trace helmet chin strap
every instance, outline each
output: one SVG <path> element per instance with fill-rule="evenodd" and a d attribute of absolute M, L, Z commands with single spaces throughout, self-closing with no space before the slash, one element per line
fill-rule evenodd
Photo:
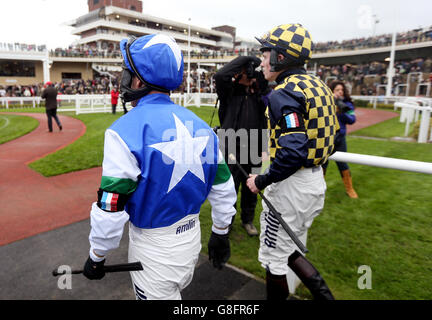
<path fill-rule="evenodd" d="M 285 55 L 281 54 L 285 57 L 281 60 L 279 60 L 279 55 L 280 53 L 274 49 L 271 49 L 270 54 L 270 71 L 273 72 L 278 72 L 294 66 L 300 65 L 299 61 L 296 61 L 291 59 Z"/>
<path fill-rule="evenodd" d="M 124 103 L 134 101 L 139 99 L 143 97 L 153 90 L 154 89 L 150 87 L 145 85 L 145 86 L 140 88 L 134 89 L 131 87 L 134 74 L 128 69 L 124 67 L 120 86 L 120 96 L 123 102 Z"/>

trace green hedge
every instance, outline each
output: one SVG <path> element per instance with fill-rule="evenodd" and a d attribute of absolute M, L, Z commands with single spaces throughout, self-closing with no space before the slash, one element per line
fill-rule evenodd
<path fill-rule="evenodd" d="M 353 102 L 355 106 L 356 107 L 373 108 L 374 105 L 368 101 L 362 100 L 354 100 Z M 394 105 L 392 104 L 377 103 L 376 106 L 377 109 L 394 109 Z"/>

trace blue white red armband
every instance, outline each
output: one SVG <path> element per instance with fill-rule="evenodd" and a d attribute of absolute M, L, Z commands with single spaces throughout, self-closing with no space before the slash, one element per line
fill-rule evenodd
<path fill-rule="evenodd" d="M 128 195 L 110 192 L 100 189 L 98 191 L 98 199 L 97 204 L 99 208 L 105 211 L 112 212 L 123 211 L 126 203 L 129 197 Z"/>

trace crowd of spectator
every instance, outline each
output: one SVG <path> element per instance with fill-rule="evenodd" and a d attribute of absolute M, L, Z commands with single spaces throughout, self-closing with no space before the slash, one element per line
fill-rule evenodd
<path fill-rule="evenodd" d="M 390 46 L 392 41 L 392 34 L 384 34 L 380 35 L 346 40 L 340 41 L 316 42 L 314 52 L 319 53 L 333 51 L 349 51 L 353 50 L 377 47 Z M 93 57 L 116 58 L 121 58 L 121 54 L 117 45 L 110 44 L 98 49 L 95 45 L 70 46 L 67 48 L 58 48 L 50 51 L 50 56 L 61 57 Z M 218 58 L 228 56 L 246 55 L 253 54 L 257 55 L 260 52 L 255 48 L 237 48 L 233 50 L 213 50 L 207 49 L 197 50 L 192 47 L 191 52 L 191 57 L 196 58 Z M 406 44 L 429 41 L 432 41 L 432 26 L 425 28 L 420 28 L 398 33 L 396 38 L 397 44 Z M 46 50 L 46 45 L 38 46 L 33 44 L 11 43 L 0 43 L 0 50 L 13 51 L 41 51 Z M 188 52 L 184 52 L 185 57 Z"/>
<path fill-rule="evenodd" d="M 348 64 L 328 66 L 321 65 L 315 70 L 310 69 L 309 72 L 314 72 L 323 80 L 329 82 L 336 79 L 345 81 L 353 94 L 370 95 L 376 94 L 377 85 L 383 85 L 387 84 L 387 73 L 388 63 L 376 61 L 368 64 Z M 432 74 L 432 58 L 418 58 L 413 60 L 401 60 L 395 62 L 395 74 L 393 78 L 393 86 L 406 83 L 408 73 L 420 72 L 426 75 L 420 79 L 416 76 L 411 77 L 411 81 L 420 82 L 424 82 L 431 81 L 428 75 Z M 205 70 L 194 69 L 191 71 L 190 92 L 200 92 L 204 93 L 215 92 L 214 82 L 212 80 L 213 75 L 217 72 L 215 67 Z M 187 93 L 187 72 L 185 71 L 182 85 L 175 91 L 183 93 Z M 202 79 L 198 86 L 198 78 Z"/>
<path fill-rule="evenodd" d="M 387 74 L 388 62 L 381 62 L 377 61 L 367 64 L 348 64 L 328 66 L 321 65 L 314 70 L 310 69 L 309 72 L 314 72 L 325 81 L 336 79 L 345 81 L 350 89 L 355 94 L 371 95 L 376 93 L 377 85 L 385 85 L 387 82 Z M 60 94 L 70 95 L 71 94 L 108 94 L 114 85 L 119 86 L 121 72 L 114 72 L 110 70 L 109 76 L 100 74 L 92 80 L 85 80 L 81 79 L 73 80 L 64 80 L 55 84 Z M 393 79 L 393 86 L 406 83 L 408 73 L 417 72 L 428 74 L 432 74 L 432 59 L 429 57 L 425 59 L 419 58 L 408 61 L 395 61 L 395 75 Z M 191 70 L 190 87 L 190 92 L 193 93 L 199 91 L 205 93 L 216 92 L 212 78 L 216 71 L 215 67 L 204 69 L 198 69 L 194 68 Z M 25 86 L 13 85 L 4 87 L 0 86 L 0 96 L 23 97 L 39 96 L 43 88 L 43 83 Z M 63 54 L 88 55 L 97 54 L 88 47 L 79 50 L 71 48 L 63 52 L 57 51 L 57 54 Z M 187 72 L 185 67 L 183 83 L 175 92 L 185 93 L 188 91 L 187 76 Z M 247 52 L 244 50 L 238 50 L 234 52 L 220 52 L 219 55 L 228 54 L 258 54 L 258 52 Z M 427 75 L 421 79 L 414 77 L 411 78 L 412 81 L 422 82 L 431 81 Z M 214 57 L 214 53 L 208 51 L 200 52 L 201 56 Z M 190 56 L 196 56 L 196 52 Z M 107 75 L 107 72 L 100 72 Z M 312 63 L 308 66 L 312 68 Z M 187 63 L 186 57 L 184 62 Z"/>
<path fill-rule="evenodd" d="M 361 64 L 357 65 L 349 64 L 326 66 L 321 65 L 315 70 L 317 75 L 322 79 L 327 82 L 335 79 L 344 81 L 354 94 L 369 95 L 376 95 L 377 85 L 383 85 L 387 84 L 387 73 L 388 63 L 380 62 L 376 61 L 369 64 Z M 406 83 L 408 73 L 419 72 L 427 75 L 432 73 L 432 59 L 428 57 L 427 59 L 419 58 L 412 60 L 406 60 L 396 61 L 394 66 L 395 70 L 395 74 L 393 78 L 393 87 Z M 429 77 L 416 77 L 411 77 L 411 81 L 420 82 L 424 82 L 431 81 Z M 314 70 L 308 70 L 311 72 Z"/>
<path fill-rule="evenodd" d="M 111 48 L 107 49 L 100 49 L 100 50 L 95 47 L 89 46 L 75 47 L 71 46 L 65 49 L 61 48 L 57 48 L 50 51 L 50 55 L 56 57 L 84 57 L 115 58 L 121 58 L 121 54 L 120 50 Z"/>
<path fill-rule="evenodd" d="M 16 51 L 37 52 L 42 52 L 46 51 L 46 45 L 42 45 L 28 44 L 16 42 L 14 43 L 10 43 L 0 42 L 0 51 Z"/>
<path fill-rule="evenodd" d="M 244 55 L 257 55 L 255 56 L 261 55 L 261 53 L 258 49 L 254 48 L 237 48 L 239 49 L 229 50 L 207 50 L 207 49 L 199 51 L 197 50 L 191 50 L 190 54 L 192 58 L 202 58 L 209 59 L 213 58 L 213 59 L 233 56 Z M 184 53 L 186 60 L 187 55 L 187 51 L 186 53 Z"/>
<path fill-rule="evenodd" d="M 93 80 L 73 79 L 75 80 L 64 80 L 60 82 L 52 82 L 60 94 L 66 95 L 83 94 L 109 94 L 113 86 L 120 87 L 121 73 L 110 73 L 114 75 L 114 78 L 106 76 L 98 76 Z M 190 90 L 191 94 L 199 91 L 205 93 L 215 92 L 214 85 L 212 78 L 215 72 L 215 68 L 209 70 L 199 69 L 201 70 L 191 69 Z M 0 86 L 0 97 L 25 97 L 40 96 L 44 87 L 44 83 L 37 83 L 39 84 L 27 85 L 20 85 Z M 187 93 L 187 70 L 184 74 L 183 82 L 180 87 L 173 92 Z M 202 80 L 198 83 L 198 79 Z"/>
<path fill-rule="evenodd" d="M 189 88 L 191 93 L 199 92 L 204 93 L 215 93 L 215 85 L 213 77 L 216 72 L 216 68 L 213 67 L 207 70 L 201 69 L 192 69 L 191 74 Z M 183 93 L 187 93 L 188 89 L 187 76 L 187 71 L 184 71 L 183 81 L 181 85 L 175 92 Z M 198 78 L 200 80 L 198 83 Z"/>
<path fill-rule="evenodd" d="M 371 37 L 361 38 L 340 41 L 332 41 L 315 43 L 315 47 L 314 52 L 318 53 L 333 51 L 349 51 L 369 48 L 390 46 L 392 41 L 392 34 L 384 34 Z M 432 26 L 429 27 L 416 29 L 405 32 L 397 33 L 396 38 L 396 44 L 408 44 L 428 41 L 432 41 Z"/>
<path fill-rule="evenodd" d="M 89 46 L 77 47 L 72 47 L 72 46 L 66 49 L 58 48 L 54 50 L 51 50 L 50 55 L 57 57 L 90 57 L 113 58 L 121 58 L 121 53 L 119 49 L 101 49 L 99 50 L 94 47 Z M 253 49 L 239 48 L 241 49 L 229 50 L 217 50 L 203 49 L 201 50 L 191 49 L 190 54 L 191 58 L 197 58 L 210 59 L 221 58 L 240 55 L 259 55 L 260 53 L 258 49 Z M 188 54 L 187 52 L 183 52 L 185 59 L 186 59 Z"/>
<path fill-rule="evenodd" d="M 319 42 L 315 44 L 314 52 L 319 53 L 334 51 L 347 51 L 370 48 L 390 46 L 392 41 L 392 34 L 383 34 L 378 36 L 360 38 L 338 41 Z M 62 57 L 93 57 L 116 58 L 120 58 L 121 54 L 119 49 L 115 49 L 111 46 L 106 49 L 98 49 L 94 46 L 82 46 L 80 47 L 70 47 L 66 49 L 58 48 L 50 52 L 51 56 Z M 259 51 L 255 48 L 239 48 L 232 50 L 213 50 L 207 49 L 197 50 L 192 48 L 190 53 L 192 58 L 222 58 L 228 56 L 246 55 L 253 54 L 258 55 Z M 416 29 L 405 32 L 397 33 L 396 40 L 397 44 L 407 44 L 419 42 L 432 41 L 432 26 L 428 28 Z M 184 52 L 185 57 L 188 52 Z"/>
<path fill-rule="evenodd" d="M 85 80 L 81 79 L 71 80 L 64 80 L 60 82 L 52 82 L 60 94 L 64 95 L 85 94 L 109 94 L 113 86 L 119 86 L 120 77 L 112 78 L 105 76 L 96 77 L 92 80 Z M 19 85 L 5 86 L 0 86 L 0 97 L 25 97 L 40 96 L 44 88 L 44 83 L 23 86 Z"/>
<path fill-rule="evenodd" d="M 336 79 L 344 81 L 353 94 L 370 95 L 376 95 L 377 85 L 383 85 L 387 84 L 387 73 L 388 63 L 376 61 L 368 64 L 348 64 L 328 66 L 321 65 L 314 70 L 309 69 L 308 72 L 314 72 L 324 81 L 329 82 Z M 68 95 L 79 94 L 109 94 L 114 85 L 120 85 L 121 72 L 110 72 L 115 77 L 103 76 L 97 76 L 92 80 L 85 80 L 81 79 L 73 80 L 65 80 L 54 83 L 60 94 Z M 408 73 L 419 72 L 426 75 L 420 79 L 418 76 L 411 77 L 411 81 L 422 82 L 432 81 L 427 74 L 432 75 L 432 58 L 418 58 L 410 61 L 401 60 L 395 62 L 395 74 L 393 80 L 393 86 L 406 83 Z M 205 69 L 200 69 L 192 68 L 191 73 L 189 89 L 191 93 L 199 92 L 204 93 L 215 93 L 215 87 L 213 76 L 216 72 L 216 67 Z M 44 85 L 43 83 L 26 86 L 15 85 L 4 87 L 0 86 L 0 96 L 23 97 L 40 96 Z M 185 67 L 183 82 L 180 87 L 173 92 L 187 93 L 188 89 L 187 78 L 187 71 Z"/>

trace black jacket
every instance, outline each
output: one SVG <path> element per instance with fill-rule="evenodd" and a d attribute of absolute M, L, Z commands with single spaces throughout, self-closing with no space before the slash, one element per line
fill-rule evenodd
<path fill-rule="evenodd" d="M 233 129 L 236 131 L 240 129 L 259 129 L 260 132 L 267 127 L 265 112 L 266 106 L 262 99 L 263 96 L 269 92 L 267 82 L 264 78 L 262 72 L 254 72 L 253 77 L 257 79 L 256 85 L 248 88 L 238 83 L 233 77 L 242 72 L 243 69 L 252 64 L 254 69 L 260 64 L 260 59 L 255 57 L 247 56 L 239 56 L 219 70 L 215 75 L 216 91 L 220 102 L 218 112 L 221 129 Z M 259 145 L 258 152 L 262 151 L 261 147 L 262 143 L 261 134 L 258 134 L 259 139 L 251 141 L 249 136 L 249 151 L 251 143 Z"/>
<path fill-rule="evenodd" d="M 42 99 L 46 99 L 45 108 L 48 110 L 57 109 L 57 89 L 50 85 L 43 91 L 41 97 Z"/>
<path fill-rule="evenodd" d="M 261 98 L 267 91 L 267 84 L 261 73 L 255 72 L 258 81 L 263 88 L 255 88 L 255 92 L 248 91 L 245 86 L 237 83 L 233 78 L 235 75 L 239 74 L 246 65 L 254 59 L 260 59 L 253 57 L 245 56 L 241 56 L 236 58 L 222 68 L 215 74 L 216 90 L 220 103 L 218 112 L 221 128 L 226 129 L 232 129 L 237 130 L 241 128 L 250 129 L 261 129 L 266 127 L 266 121 L 264 112 L 266 107 Z"/>

